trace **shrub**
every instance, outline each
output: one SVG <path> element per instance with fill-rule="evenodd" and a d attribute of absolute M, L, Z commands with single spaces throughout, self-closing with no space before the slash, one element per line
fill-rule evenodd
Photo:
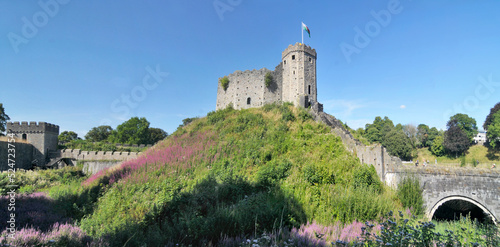
<path fill-rule="evenodd" d="M 420 186 L 420 183 L 418 179 L 414 177 L 404 177 L 402 181 L 398 184 L 397 195 L 403 206 L 404 207 L 413 209 L 413 214 L 417 215 L 421 215 L 424 211 L 423 204 L 422 190 Z"/>
<path fill-rule="evenodd" d="M 367 188 L 371 188 L 375 191 L 379 193 L 382 191 L 383 185 L 378 176 L 376 172 L 375 167 L 371 165 L 364 164 L 360 166 L 354 171 L 353 186 L 356 188 L 366 187 Z"/>
<path fill-rule="evenodd" d="M 227 89 L 229 84 L 229 80 L 227 76 L 224 76 L 224 77 L 220 79 L 220 82 L 221 86 L 224 90 L 225 92 Z"/>
<path fill-rule="evenodd" d="M 256 175 L 256 179 L 257 183 L 263 186 L 269 186 L 274 185 L 280 182 L 280 180 L 284 179 L 290 175 L 289 171 L 292 167 L 292 163 L 288 160 L 282 161 L 278 161 L 274 160 L 274 161 L 267 164 L 259 168 L 259 169 Z"/>
<path fill-rule="evenodd" d="M 272 75 L 270 72 L 267 72 L 265 75 L 265 85 L 266 87 L 270 87 L 272 83 L 273 80 Z"/>
<path fill-rule="evenodd" d="M 304 122 L 308 120 L 313 119 L 312 115 L 305 109 L 303 108 L 299 108 L 299 111 L 298 116 L 300 120 Z"/>
<path fill-rule="evenodd" d="M 463 155 L 461 156 L 460 165 L 461 167 L 465 167 L 466 165 L 466 159 L 465 155 Z"/>

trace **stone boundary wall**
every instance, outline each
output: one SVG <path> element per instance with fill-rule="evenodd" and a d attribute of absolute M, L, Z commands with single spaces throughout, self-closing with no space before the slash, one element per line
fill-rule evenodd
<path fill-rule="evenodd" d="M 125 161 L 137 158 L 142 152 L 134 152 L 112 151 L 83 151 L 79 149 L 65 149 L 63 150 L 58 150 L 50 153 L 52 158 L 69 158 L 78 160 L 95 161 L 101 161 L 105 160 L 114 161 L 114 160 Z"/>
<path fill-rule="evenodd" d="M 397 157 L 392 156 L 387 152 L 386 148 L 379 144 L 367 146 L 362 143 L 351 135 L 349 131 L 345 129 L 341 122 L 334 117 L 323 112 L 314 111 L 310 111 L 314 116 L 316 121 L 320 121 L 331 127 L 333 132 L 342 139 L 343 142 L 346 149 L 355 154 L 359 159 L 361 163 L 373 165 L 382 181 L 385 181 L 385 174 L 388 172 L 393 171 L 402 166 L 402 161 Z"/>
<path fill-rule="evenodd" d="M 21 142 L 21 140 L 16 139 L 16 143 L 12 143 L 15 147 L 15 157 L 14 161 L 15 164 L 14 169 L 31 169 L 32 165 L 31 163 L 33 160 L 32 156 L 33 154 L 33 147 L 30 143 Z M 6 171 L 12 168 L 8 166 L 9 162 L 8 159 L 13 157 L 12 156 L 8 157 L 8 143 L 5 137 L 5 140 L 0 140 L 0 171 Z"/>
<path fill-rule="evenodd" d="M 123 161 L 84 161 L 83 164 L 83 169 L 82 169 L 85 174 L 91 174 L 91 175 L 95 174 L 100 171 L 104 169 L 112 167 L 120 164 Z"/>

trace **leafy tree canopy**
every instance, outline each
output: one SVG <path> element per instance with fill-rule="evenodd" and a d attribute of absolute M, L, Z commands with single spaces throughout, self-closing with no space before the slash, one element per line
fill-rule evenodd
<path fill-rule="evenodd" d="M 2 133 L 6 131 L 6 122 L 11 119 L 10 118 L 5 112 L 5 110 L 2 103 L 0 103 L 0 135 L 2 135 Z"/>
<path fill-rule="evenodd" d="M 153 144 L 164 139 L 168 136 L 168 133 L 163 130 L 159 128 L 149 128 L 150 136 L 150 143 Z"/>
<path fill-rule="evenodd" d="M 113 130 L 111 126 L 103 125 L 102 126 L 94 127 L 85 135 L 85 139 L 90 141 L 93 142 L 98 142 L 107 140 L 110 135 L 111 135 Z"/>
<path fill-rule="evenodd" d="M 77 140 L 78 138 L 78 134 L 72 131 L 63 131 L 58 137 L 58 139 L 59 143 L 64 144 L 74 140 Z"/>
<path fill-rule="evenodd" d="M 421 145 L 421 146 L 425 147 L 429 146 L 428 139 L 429 141 L 429 134 L 430 130 L 429 126 L 428 126 L 424 124 L 419 124 L 417 128 L 417 137 L 418 141 Z"/>
<path fill-rule="evenodd" d="M 116 143 L 139 144 L 150 144 L 150 136 L 149 127 L 150 123 L 144 118 L 133 117 L 117 126 L 116 130 L 112 132 L 111 136 L 109 138 L 110 141 Z"/>
<path fill-rule="evenodd" d="M 383 141 L 384 136 L 393 129 L 394 129 L 394 125 L 392 121 L 386 115 L 383 120 L 380 116 L 377 116 L 374 121 L 373 124 L 366 124 L 365 128 L 366 138 L 371 142 L 377 142 L 382 143 Z"/>
<path fill-rule="evenodd" d="M 418 130 L 413 124 L 406 124 L 408 125 L 404 125 L 402 131 L 407 135 L 411 145 L 414 148 L 416 148 L 419 143 L 418 136 L 417 138 Z"/>
<path fill-rule="evenodd" d="M 432 145 L 436 138 L 440 136 L 443 137 L 443 131 L 439 131 L 436 127 L 433 127 L 429 129 L 427 142 L 426 142 L 428 146 L 432 146 Z"/>
<path fill-rule="evenodd" d="M 410 138 L 401 130 L 393 129 L 385 135 L 383 144 L 391 155 L 397 156 L 404 160 L 410 160 L 412 157 L 412 153 L 413 147 L 412 147 Z"/>
<path fill-rule="evenodd" d="M 431 146 L 430 145 L 430 150 L 433 154 L 437 156 L 442 156 L 446 154 L 445 149 L 443 145 L 443 141 L 444 141 L 442 136 L 437 136 L 434 140 Z"/>
<path fill-rule="evenodd" d="M 476 136 L 478 132 L 476 121 L 474 118 L 472 118 L 465 114 L 458 113 L 450 118 L 450 121 L 448 121 L 447 126 L 449 128 L 453 125 L 457 126 L 465 133 L 471 143 L 473 140 L 474 136 Z"/>
<path fill-rule="evenodd" d="M 467 151 L 471 144 L 471 142 L 467 135 L 459 126 L 456 122 L 458 120 L 450 120 L 451 124 L 447 131 L 445 132 L 444 137 L 443 145 L 446 151 L 453 153 L 457 156 L 458 154 L 462 154 Z"/>
<path fill-rule="evenodd" d="M 500 102 L 494 106 L 494 107 L 490 109 L 490 112 L 486 118 L 484 123 L 483 125 L 483 129 L 488 131 L 489 126 L 493 121 L 493 115 L 500 110 Z"/>
<path fill-rule="evenodd" d="M 492 120 L 488 128 L 487 137 L 489 141 L 491 147 L 495 148 L 499 146 L 500 146 L 500 111 L 498 111 L 492 116 Z"/>

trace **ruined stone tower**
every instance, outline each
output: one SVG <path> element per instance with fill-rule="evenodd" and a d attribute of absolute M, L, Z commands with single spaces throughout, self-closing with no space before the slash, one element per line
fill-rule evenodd
<path fill-rule="evenodd" d="M 300 43 L 293 45 L 289 45 L 282 53 L 281 63 L 272 71 L 265 68 L 258 70 L 237 71 L 227 76 L 229 83 L 226 89 L 223 88 L 220 82 L 222 78 L 219 78 L 216 109 L 222 109 L 231 104 L 236 109 L 243 109 L 262 106 L 262 105 L 280 101 L 291 102 L 296 106 L 309 107 L 307 106 L 314 105 L 322 110 L 321 104 L 317 103 L 316 61 L 317 55 L 315 49 Z M 272 83 L 266 87 L 265 80 L 266 74 L 270 74 L 272 78 Z"/>
<path fill-rule="evenodd" d="M 297 44 L 293 46 L 291 45 L 282 52 L 283 76 L 283 92 L 282 101 L 289 102 L 293 102 L 295 106 L 299 105 L 300 97 L 306 97 L 305 101 L 317 101 L 316 62 L 316 51 L 308 46 L 300 44 Z"/>
<path fill-rule="evenodd" d="M 57 151 L 59 130 L 59 126 L 53 124 L 42 122 L 30 122 L 28 125 L 28 122 L 7 122 L 7 132 L 8 134 L 12 133 L 17 138 L 25 140 L 34 146 L 33 151 L 31 155 L 32 163 L 40 166 L 44 166 L 48 160 L 50 151 Z"/>

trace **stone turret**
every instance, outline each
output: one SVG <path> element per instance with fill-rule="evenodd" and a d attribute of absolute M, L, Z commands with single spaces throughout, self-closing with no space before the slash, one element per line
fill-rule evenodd
<path fill-rule="evenodd" d="M 307 107 L 308 105 L 299 104 L 300 102 L 317 101 L 316 63 L 317 54 L 315 50 L 308 46 L 297 42 L 295 45 L 291 45 L 282 52 L 283 74 L 283 93 L 282 100 L 286 102 L 292 102 L 295 106 L 299 106 Z M 304 100 L 300 100 L 302 96 Z"/>
<path fill-rule="evenodd" d="M 49 158 L 49 152 L 57 150 L 59 130 L 59 126 L 52 124 L 44 122 L 20 122 L 7 122 L 7 133 L 10 134 L 12 133 L 17 138 L 25 140 L 33 145 L 34 148 L 32 156 L 33 162 L 39 166 L 45 165 Z"/>

